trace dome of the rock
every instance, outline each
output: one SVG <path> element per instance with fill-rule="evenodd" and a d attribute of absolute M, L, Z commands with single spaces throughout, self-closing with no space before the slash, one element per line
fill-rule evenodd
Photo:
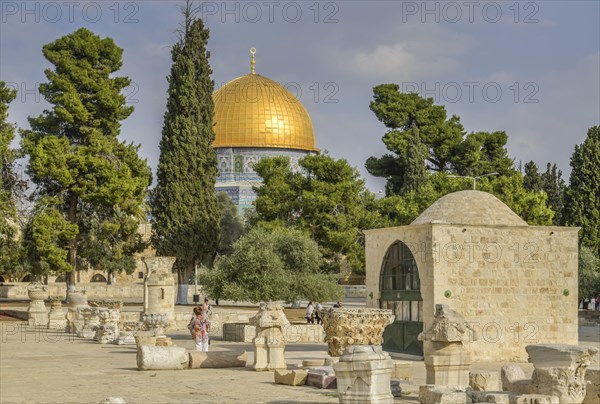
<path fill-rule="evenodd" d="M 310 117 L 301 102 L 287 89 L 275 81 L 257 74 L 249 74 L 233 80 L 221 87 L 213 96 L 215 105 L 213 121 L 216 136 L 213 144 L 214 148 L 223 147 L 260 147 L 298 149 L 312 151 L 316 150 L 314 131 Z"/>
<path fill-rule="evenodd" d="M 275 157 L 288 157 L 292 170 L 299 170 L 299 160 L 318 151 L 315 145 L 315 134 L 310 117 L 301 102 L 287 89 L 276 81 L 255 73 L 255 62 L 254 55 L 256 50 L 252 47 L 251 73 L 232 80 L 213 93 L 214 107 L 213 121 L 215 134 L 213 145 L 217 155 L 218 173 L 216 184 L 217 191 L 226 192 L 237 207 L 240 213 L 252 207 L 257 196 L 253 187 L 261 185 L 262 179 L 254 170 L 254 165 L 264 158 Z"/>

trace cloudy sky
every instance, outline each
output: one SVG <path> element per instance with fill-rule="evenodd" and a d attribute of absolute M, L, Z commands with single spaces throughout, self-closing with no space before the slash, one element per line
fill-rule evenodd
<path fill-rule="evenodd" d="M 249 48 L 256 47 L 256 72 L 283 84 L 303 102 L 313 120 L 318 147 L 335 157 L 345 158 L 362 172 L 373 192 L 382 189 L 382 181 L 371 177 L 363 167 L 367 158 L 385 153 L 381 138 L 386 130 L 369 109 L 373 86 L 383 83 L 398 83 L 406 91 L 416 91 L 446 106 L 449 113 L 459 115 L 467 131 L 507 130 L 509 153 L 518 161 L 534 160 L 539 166 L 555 161 L 565 173 L 569 172 L 569 160 L 575 145 L 584 140 L 588 127 L 600 124 L 600 1 L 426 1 L 312 1 L 239 1 L 196 2 L 210 32 L 211 65 L 217 87 L 250 71 Z M 37 84 L 46 81 L 42 71 L 50 66 L 41 53 L 42 46 L 83 26 L 102 36 L 111 36 L 124 51 L 124 64 L 121 74 L 129 76 L 134 83 L 127 90 L 128 101 L 136 110 L 123 124 L 122 137 L 141 144 L 141 153 L 155 169 L 158 158 L 158 147 L 166 101 L 167 77 L 170 67 L 170 46 L 176 39 L 174 32 L 182 18 L 178 10 L 183 1 L 0 1 L 0 78 L 21 92 L 10 108 L 10 121 L 27 128 L 27 115 L 37 115 L 48 106 L 36 91 Z"/>

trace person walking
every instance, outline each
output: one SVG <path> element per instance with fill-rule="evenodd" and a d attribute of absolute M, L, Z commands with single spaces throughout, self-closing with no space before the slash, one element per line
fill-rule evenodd
<path fill-rule="evenodd" d="M 322 305 L 318 302 L 316 302 L 315 309 L 315 315 L 316 323 L 317 325 L 322 324 L 323 324 L 322 317 L 321 318 Z"/>
<path fill-rule="evenodd" d="M 209 344 L 209 338 L 210 324 L 208 320 L 208 315 L 204 313 L 200 308 L 195 308 L 194 311 L 196 317 L 194 320 L 194 325 L 193 329 L 192 336 L 195 342 L 195 347 L 197 351 L 208 352 Z"/>
<path fill-rule="evenodd" d="M 314 307 L 312 303 L 312 301 L 309 301 L 308 305 L 307 305 L 305 318 L 307 319 L 307 324 L 314 324 Z"/>

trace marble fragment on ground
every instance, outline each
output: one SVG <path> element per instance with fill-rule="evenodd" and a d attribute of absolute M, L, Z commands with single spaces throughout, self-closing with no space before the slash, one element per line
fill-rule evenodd
<path fill-rule="evenodd" d="M 189 360 L 189 355 L 185 348 L 179 347 L 149 346 L 142 345 L 137 350 L 137 362 L 138 370 L 178 370 L 188 368 Z"/>

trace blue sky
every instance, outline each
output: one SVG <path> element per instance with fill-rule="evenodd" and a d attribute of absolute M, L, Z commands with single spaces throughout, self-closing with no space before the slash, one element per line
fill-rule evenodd
<path fill-rule="evenodd" d="M 360 170 L 373 192 L 383 188 L 382 181 L 367 174 L 363 164 L 369 156 L 380 156 L 386 151 L 381 139 L 386 130 L 368 108 L 374 86 L 383 83 L 399 83 L 404 89 L 418 91 L 445 105 L 449 113 L 459 115 L 467 132 L 505 130 L 509 136 L 508 153 L 518 161 L 534 160 L 540 166 L 553 161 L 567 174 L 573 147 L 584 140 L 588 127 L 600 124 L 600 1 L 426 1 L 219 1 L 197 3 L 211 32 L 209 47 L 216 86 L 250 72 L 249 48 L 256 47 L 257 72 L 285 85 L 300 98 L 312 118 L 319 148 L 338 158 L 345 158 Z M 27 128 L 27 115 L 37 115 L 48 106 L 35 91 L 37 83 L 46 81 L 42 71 L 50 66 L 40 53 L 43 45 L 84 25 L 100 36 L 111 36 L 124 51 L 124 66 L 119 74 L 129 76 L 134 84 L 127 90 L 129 102 L 136 110 L 122 125 L 122 138 L 141 144 L 140 152 L 155 169 L 166 98 L 167 78 L 171 63 L 169 46 L 177 39 L 173 32 L 181 20 L 179 8 L 184 1 L 0 1 L 0 78 L 22 92 L 11 105 L 9 120 Z"/>

